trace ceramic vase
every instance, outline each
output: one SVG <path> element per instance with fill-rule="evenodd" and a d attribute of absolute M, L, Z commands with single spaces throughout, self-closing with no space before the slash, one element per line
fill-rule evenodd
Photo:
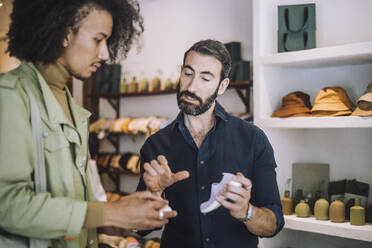
<path fill-rule="evenodd" d="M 135 77 L 133 77 L 132 81 L 129 83 L 128 88 L 128 93 L 136 93 L 138 90 L 138 82 L 137 82 Z"/>
<path fill-rule="evenodd" d="M 329 218 L 328 219 L 329 204 L 327 200 L 323 198 L 320 198 L 315 202 L 314 211 L 315 218 L 318 220 L 328 220 Z"/>
<path fill-rule="evenodd" d="M 306 204 L 304 200 L 301 200 L 299 204 L 298 203 L 295 209 L 296 217 L 309 217 L 310 215 L 310 208 L 308 204 Z"/>
<path fill-rule="evenodd" d="M 293 210 L 293 205 L 292 200 L 289 195 L 291 193 L 287 190 L 286 189 L 284 196 L 281 200 L 282 208 L 284 216 L 285 215 L 291 215 L 293 213 L 292 208 Z"/>
<path fill-rule="evenodd" d="M 331 221 L 334 222 L 338 222 L 340 223 L 345 221 L 345 206 L 343 202 L 339 200 L 336 200 L 332 202 L 329 209 L 329 216 Z"/>
<path fill-rule="evenodd" d="M 365 209 L 361 206 L 360 205 L 360 198 L 355 198 L 355 202 L 353 207 L 351 207 L 350 212 L 350 224 L 353 225 L 364 225 L 365 223 Z"/>

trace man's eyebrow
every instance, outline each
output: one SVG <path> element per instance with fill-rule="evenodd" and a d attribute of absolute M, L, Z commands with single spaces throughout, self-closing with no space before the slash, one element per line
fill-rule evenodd
<path fill-rule="evenodd" d="M 108 35 L 102 32 L 99 32 L 98 35 L 102 35 L 105 39 L 106 37 L 107 39 Z"/>
<path fill-rule="evenodd" d="M 196 71 L 189 65 L 185 65 L 184 64 L 183 69 L 187 68 L 193 71 L 194 72 Z"/>
<path fill-rule="evenodd" d="M 209 71 L 202 71 L 201 74 L 207 74 L 213 77 L 214 77 L 214 74 Z"/>
<path fill-rule="evenodd" d="M 211 76 L 214 77 L 214 74 L 209 71 L 202 71 L 201 74 L 206 74 Z M 189 65 L 184 65 L 183 68 L 184 70 L 186 68 L 192 70 L 194 72 L 196 71 Z"/>

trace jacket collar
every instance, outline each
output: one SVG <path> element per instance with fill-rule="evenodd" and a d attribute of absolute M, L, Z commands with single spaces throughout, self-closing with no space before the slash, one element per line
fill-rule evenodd
<path fill-rule="evenodd" d="M 39 85 L 44 102 L 48 117 L 50 122 L 56 124 L 64 124 L 72 126 L 70 122 L 65 115 L 60 105 L 52 92 L 46 82 L 42 76 L 33 64 L 33 63 L 24 61 L 21 65 L 21 69 L 28 75 L 31 75 L 35 81 Z M 66 86 L 68 98 L 73 118 L 74 118 L 75 122 L 79 121 L 83 118 L 88 118 L 91 114 L 86 110 L 76 104 Z"/>

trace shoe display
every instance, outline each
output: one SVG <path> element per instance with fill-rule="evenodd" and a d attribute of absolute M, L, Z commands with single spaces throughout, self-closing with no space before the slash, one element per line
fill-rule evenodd
<path fill-rule="evenodd" d="M 211 187 L 211 195 L 209 200 L 201 204 L 200 207 L 201 212 L 205 214 L 214 210 L 220 207 L 220 203 L 218 203 L 215 199 L 215 198 L 224 187 L 227 183 L 233 186 L 242 186 L 239 182 L 233 181 L 234 174 L 228 173 L 223 173 L 223 177 L 219 183 L 213 183 Z"/>

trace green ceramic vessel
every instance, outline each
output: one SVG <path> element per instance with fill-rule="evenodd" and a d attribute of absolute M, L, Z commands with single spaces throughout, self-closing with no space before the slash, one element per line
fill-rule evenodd
<path fill-rule="evenodd" d="M 315 202 L 314 211 L 315 218 L 318 220 L 327 220 L 329 219 L 328 214 L 329 208 L 329 204 L 327 200 L 323 198 L 320 198 Z"/>
<path fill-rule="evenodd" d="M 360 205 L 360 198 L 355 198 L 355 203 L 353 207 L 351 207 L 350 212 L 350 224 L 353 225 L 365 225 L 365 209 L 361 206 Z"/>
<path fill-rule="evenodd" d="M 301 200 L 299 204 L 298 203 L 295 209 L 296 217 L 309 217 L 310 215 L 310 208 L 308 204 L 303 201 L 305 200 Z"/>

